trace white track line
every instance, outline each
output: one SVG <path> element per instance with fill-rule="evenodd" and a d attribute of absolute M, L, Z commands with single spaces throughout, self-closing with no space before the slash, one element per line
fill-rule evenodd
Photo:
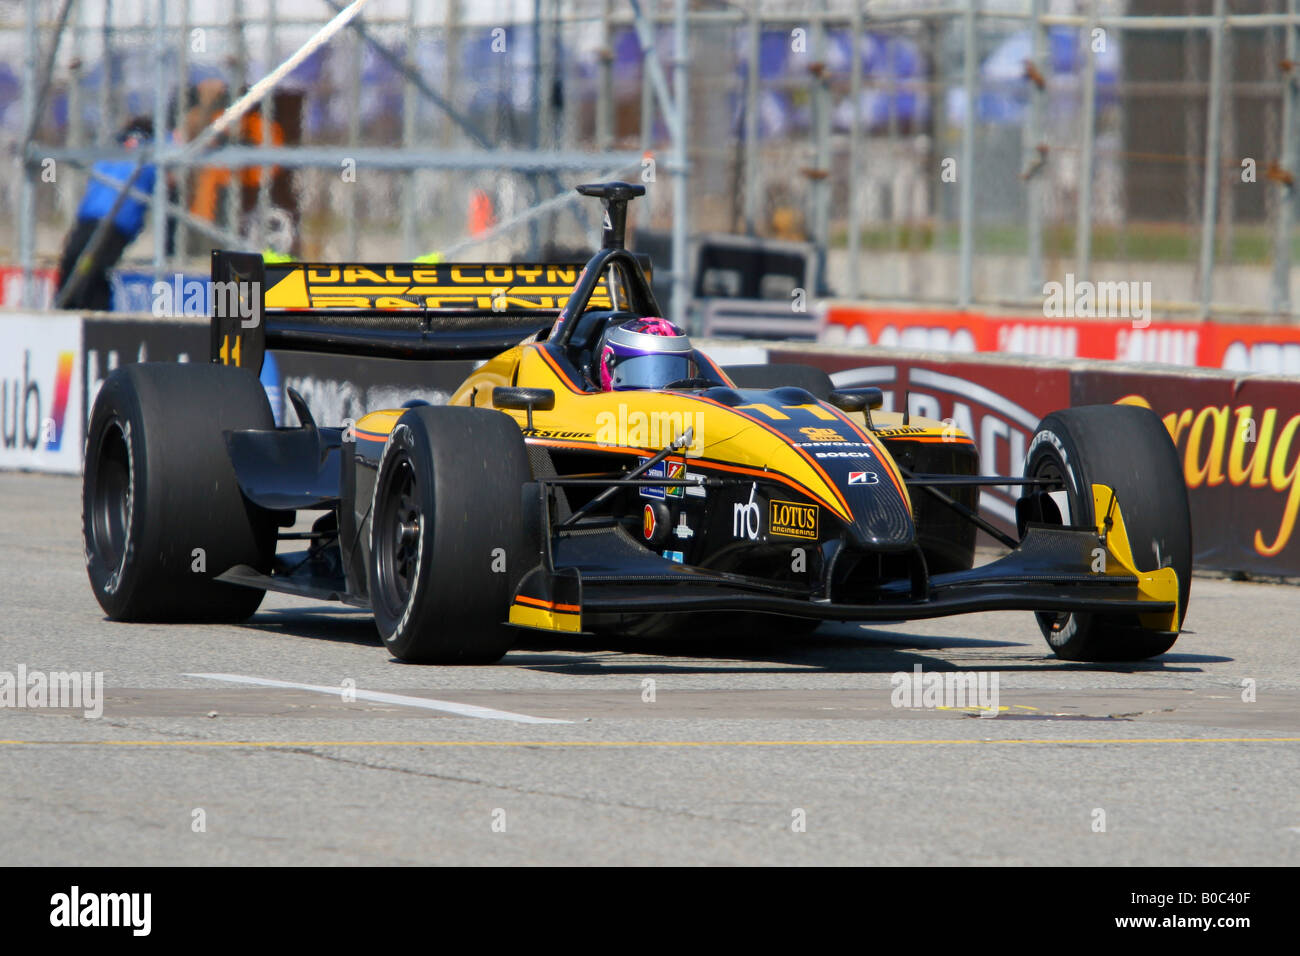
<path fill-rule="evenodd" d="M 348 692 L 358 700 L 412 707 L 450 713 L 461 716 L 493 720 L 503 720 L 528 724 L 573 723 L 568 720 L 539 717 L 455 702 L 359 689 L 347 688 Z M 241 675 L 217 673 L 188 673 L 183 676 L 251 685 L 303 690 L 318 692 L 338 697 L 344 693 L 345 687 L 307 684 Z"/>

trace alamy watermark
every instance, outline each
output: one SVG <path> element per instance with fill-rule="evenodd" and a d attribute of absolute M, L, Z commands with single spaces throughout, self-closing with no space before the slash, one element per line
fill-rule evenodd
<path fill-rule="evenodd" d="M 999 680 L 997 672 L 936 672 L 924 673 L 920 664 L 915 664 L 912 672 L 896 672 L 891 677 L 891 705 L 897 708 L 916 708 L 979 709 L 981 717 L 996 717 L 999 710 Z"/>
<path fill-rule="evenodd" d="M 702 457 L 704 449 L 704 412 L 654 411 L 629 410 L 626 404 L 620 402 L 617 413 L 603 410 L 596 417 L 596 440 L 599 445 L 651 449 L 662 448 L 691 432 L 689 445 L 683 451 L 684 457 Z"/>
<path fill-rule="evenodd" d="M 25 665 L 20 664 L 16 672 L 0 671 L 0 709 L 81 709 L 85 718 L 98 719 L 103 714 L 103 672 L 58 672 L 28 671 Z"/>
<path fill-rule="evenodd" d="M 89 927 L 113 927 L 130 928 L 136 937 L 150 935 L 152 894 L 147 892 L 117 893 L 96 893 L 82 892 L 79 886 L 73 885 L 68 893 L 56 893 L 51 898 L 50 924 L 54 927 L 68 928 Z"/>
<path fill-rule="evenodd" d="M 1095 282 L 1088 280 L 1076 280 L 1073 273 L 1066 273 L 1065 282 L 1048 281 L 1043 287 L 1043 316 L 1049 318 L 1131 318 L 1134 328 L 1147 328 L 1151 321 L 1152 284 L 1148 281 L 1110 282 Z"/>
<path fill-rule="evenodd" d="M 208 314 L 205 287 L 211 302 L 211 314 L 218 317 L 239 318 L 242 328 L 254 328 L 260 324 L 262 308 L 261 283 L 234 280 L 206 282 L 188 278 L 177 272 L 171 281 L 157 280 L 151 287 L 152 300 L 151 311 L 155 317 L 199 316 Z"/>

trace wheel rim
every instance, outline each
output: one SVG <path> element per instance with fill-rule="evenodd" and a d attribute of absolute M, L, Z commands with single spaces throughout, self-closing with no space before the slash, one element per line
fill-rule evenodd
<path fill-rule="evenodd" d="M 402 457 L 393 461 L 389 474 L 385 479 L 380 513 L 377 517 L 376 559 L 381 598 L 390 614 L 396 616 L 404 609 L 415 586 L 420 562 L 419 555 L 421 529 L 424 519 L 418 501 L 418 484 L 409 458 Z"/>
<path fill-rule="evenodd" d="M 1063 471 L 1052 455 L 1042 455 L 1035 464 L 1030 477 L 1050 479 L 1058 483 L 1068 496 L 1069 502 L 1071 523 L 1077 523 L 1077 514 L 1078 504 L 1070 490 L 1071 486 L 1066 480 Z M 1036 612 L 1036 616 L 1043 627 L 1057 634 L 1066 627 L 1072 616 L 1072 612 Z"/>
<path fill-rule="evenodd" d="M 130 457 L 125 436 L 119 424 L 115 420 L 106 426 L 95 464 L 91 506 L 92 549 L 108 569 L 117 569 L 126 551 L 131 512 L 131 490 Z"/>

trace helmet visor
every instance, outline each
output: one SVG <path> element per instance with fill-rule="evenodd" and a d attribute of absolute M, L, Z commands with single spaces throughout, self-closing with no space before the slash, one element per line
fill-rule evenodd
<path fill-rule="evenodd" d="M 661 388 L 676 382 L 694 378 L 699 375 L 698 365 L 690 352 L 634 355 L 619 359 L 613 368 L 611 377 L 614 389 L 649 388 Z"/>

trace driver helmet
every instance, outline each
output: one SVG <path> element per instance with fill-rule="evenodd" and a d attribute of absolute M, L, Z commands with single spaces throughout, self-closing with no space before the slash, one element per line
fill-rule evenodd
<path fill-rule="evenodd" d="M 607 329 L 596 350 L 600 386 L 603 391 L 630 389 L 662 388 L 672 383 L 698 377 L 698 367 L 689 338 L 679 327 L 661 317 L 644 317 L 629 320 Z"/>

